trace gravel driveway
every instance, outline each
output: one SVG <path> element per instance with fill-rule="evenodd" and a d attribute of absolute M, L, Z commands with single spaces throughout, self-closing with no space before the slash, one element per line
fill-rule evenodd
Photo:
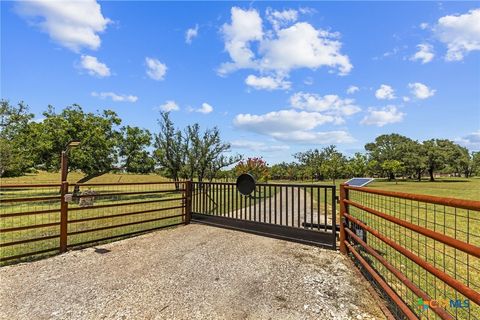
<path fill-rule="evenodd" d="M 364 281 L 354 270 L 347 258 L 334 251 L 208 226 L 191 224 L 79 251 L 74 251 L 48 259 L 0 268 L 0 319 L 381 319 L 385 317 L 367 289 Z"/>

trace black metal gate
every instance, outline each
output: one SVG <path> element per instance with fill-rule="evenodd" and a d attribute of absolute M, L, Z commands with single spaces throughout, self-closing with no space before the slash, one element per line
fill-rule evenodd
<path fill-rule="evenodd" d="M 336 189 L 334 185 L 276 184 L 257 184 L 255 190 L 251 196 L 243 196 L 238 192 L 234 183 L 210 182 L 206 183 L 194 182 L 192 186 L 192 221 L 212 225 L 234 229 L 271 237 L 314 245 L 336 250 L 336 233 L 338 229 L 336 214 Z"/>

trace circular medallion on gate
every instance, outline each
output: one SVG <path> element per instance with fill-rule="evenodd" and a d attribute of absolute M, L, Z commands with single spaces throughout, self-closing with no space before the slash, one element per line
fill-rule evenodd
<path fill-rule="evenodd" d="M 236 185 L 237 189 L 242 195 L 247 196 L 251 194 L 255 189 L 256 185 L 256 183 L 255 179 L 251 174 L 245 173 L 246 174 L 242 174 L 237 178 Z"/>

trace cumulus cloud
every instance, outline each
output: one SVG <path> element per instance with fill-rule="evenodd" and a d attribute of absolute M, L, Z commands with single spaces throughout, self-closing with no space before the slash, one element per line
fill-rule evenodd
<path fill-rule="evenodd" d="M 438 39 L 442 42 L 447 45 L 447 53 L 445 59 L 448 61 L 458 61 L 463 60 L 464 56 L 470 52 L 480 50 L 480 9 L 473 9 L 467 13 L 459 15 L 448 15 L 440 18 L 433 30 Z"/>
<path fill-rule="evenodd" d="M 458 143 L 472 150 L 480 150 L 480 130 L 473 132 L 463 137 L 454 140 Z"/>
<path fill-rule="evenodd" d="M 80 62 L 80 66 L 81 68 L 86 70 L 90 75 L 100 77 L 107 77 L 111 75 L 111 74 L 110 70 L 106 64 L 101 62 L 95 57 L 88 55 L 82 55 L 81 58 Z"/>
<path fill-rule="evenodd" d="M 267 90 L 271 91 L 272 90 L 283 89 L 283 90 L 291 88 L 291 82 L 285 80 L 281 77 L 276 77 L 268 76 L 258 77 L 254 75 L 250 75 L 245 79 L 245 83 L 249 86 L 253 87 L 254 89 L 261 90 Z"/>
<path fill-rule="evenodd" d="M 356 105 L 354 99 L 343 99 L 336 95 L 328 95 L 322 96 L 310 93 L 298 92 L 290 97 L 290 103 L 293 108 L 315 112 L 321 112 L 322 114 L 332 116 L 334 123 L 339 124 L 344 122 L 343 116 L 350 116 L 360 111 L 360 107 Z"/>
<path fill-rule="evenodd" d="M 151 79 L 159 81 L 164 79 L 167 70 L 167 66 L 163 63 L 161 63 L 158 59 L 147 57 L 145 58 L 146 68 L 146 72 L 147 74 Z"/>
<path fill-rule="evenodd" d="M 347 132 L 343 131 L 316 132 L 312 130 L 323 124 L 335 121 L 335 117 L 329 115 L 325 115 L 318 112 L 311 112 L 291 110 L 279 110 L 260 115 L 244 114 L 237 115 L 234 119 L 234 125 L 238 128 L 269 136 L 281 141 L 291 141 L 303 143 L 311 142 L 322 143 L 345 143 L 355 141 Z"/>
<path fill-rule="evenodd" d="M 290 23 L 297 21 L 298 17 L 298 13 L 296 10 L 290 9 L 281 11 L 270 9 L 272 8 L 267 8 L 266 13 L 267 20 L 271 23 L 273 28 L 277 30 L 281 27 L 289 24 Z"/>
<path fill-rule="evenodd" d="M 73 51 L 78 52 L 83 48 L 88 48 L 94 50 L 98 49 L 101 44 L 99 33 L 103 32 L 111 21 L 102 15 L 101 8 L 99 4 L 94 0 L 74 1 L 64 1 L 37 0 L 33 1 L 20 1 L 15 4 L 15 9 L 19 15 L 27 19 L 31 24 L 36 26 L 49 35 L 52 40 Z"/>
<path fill-rule="evenodd" d="M 201 107 L 196 109 L 192 108 L 189 108 L 189 111 L 192 112 L 196 112 L 204 114 L 208 114 L 212 112 L 213 112 L 214 108 L 209 104 L 205 102 L 203 103 L 202 103 Z"/>
<path fill-rule="evenodd" d="M 255 9 L 244 10 L 233 6 L 231 10 L 231 23 L 223 24 L 222 31 L 225 41 L 225 49 L 232 60 L 222 64 L 218 70 L 221 75 L 240 69 L 248 68 L 265 72 L 269 72 L 284 76 L 294 69 L 303 68 L 316 69 L 322 67 L 327 67 L 338 70 L 339 74 L 344 75 L 350 73 L 352 66 L 348 57 L 340 52 L 342 44 L 338 39 L 339 34 L 320 29 L 315 29 L 311 24 L 304 22 L 297 22 L 287 27 L 297 19 L 295 11 L 267 11 L 267 20 L 271 21 L 274 26 L 273 30 L 263 30 L 263 20 Z M 256 44 L 256 53 L 252 48 L 252 43 Z"/>
<path fill-rule="evenodd" d="M 230 142 L 230 143 L 233 148 L 250 150 L 256 152 L 271 152 L 284 151 L 289 150 L 290 147 L 287 145 L 275 145 L 267 144 L 263 142 L 247 140 L 235 140 Z"/>
<path fill-rule="evenodd" d="M 430 89 L 429 87 L 424 84 L 417 82 L 415 83 L 409 83 L 408 86 L 411 90 L 411 92 L 416 98 L 421 99 L 426 99 L 434 95 L 436 91 L 435 89 Z"/>
<path fill-rule="evenodd" d="M 376 90 L 375 95 L 377 99 L 384 100 L 390 100 L 395 99 L 395 94 L 394 90 L 391 86 L 383 84 L 382 84 L 379 89 Z"/>
<path fill-rule="evenodd" d="M 396 106 L 390 105 L 380 109 L 370 108 L 368 110 L 368 114 L 361 120 L 361 124 L 370 125 L 375 125 L 379 127 L 382 127 L 388 124 L 401 122 L 406 114 L 399 111 Z"/>
<path fill-rule="evenodd" d="M 354 94 L 354 93 L 359 91 L 360 89 L 356 86 L 353 85 L 349 86 L 349 87 L 346 92 L 348 93 L 346 94 Z"/>
<path fill-rule="evenodd" d="M 171 100 L 168 100 L 163 104 L 159 106 L 159 108 L 161 111 L 168 112 L 177 111 L 180 109 L 178 105 L 175 101 Z"/>
<path fill-rule="evenodd" d="M 423 43 L 424 44 L 421 44 L 417 45 L 418 50 L 414 55 L 410 57 L 410 60 L 415 61 L 420 60 L 422 64 L 425 64 L 433 60 L 434 56 L 433 50 L 433 46 L 432 45 Z"/>
<path fill-rule="evenodd" d="M 96 93 L 98 92 L 92 92 L 91 95 L 95 97 L 98 97 L 102 99 L 110 98 L 112 101 L 117 102 L 136 102 L 138 99 L 138 97 L 133 95 L 117 94 L 113 92 L 102 92 Z"/>
<path fill-rule="evenodd" d="M 197 23 L 194 28 L 190 28 L 186 31 L 185 36 L 185 41 L 188 45 L 189 44 L 192 42 L 193 38 L 197 37 L 198 33 L 198 31 L 199 27 Z"/>

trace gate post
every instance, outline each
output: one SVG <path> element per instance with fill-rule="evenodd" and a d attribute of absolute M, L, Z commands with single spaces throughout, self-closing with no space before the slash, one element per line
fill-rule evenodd
<path fill-rule="evenodd" d="M 67 181 L 62 181 L 61 192 L 60 225 L 60 253 L 63 253 L 67 251 L 67 238 L 68 218 L 68 203 L 65 197 L 68 192 L 68 190 L 69 186 Z"/>
<path fill-rule="evenodd" d="M 347 248 L 345 244 L 346 239 L 345 226 L 346 223 L 344 214 L 349 212 L 348 211 L 348 206 L 344 201 L 344 200 L 348 200 L 348 191 L 349 190 L 345 189 L 345 184 L 341 184 L 340 187 L 340 248 L 339 248 L 341 253 L 347 254 Z"/>
<path fill-rule="evenodd" d="M 185 225 L 189 224 L 191 219 L 192 207 L 192 181 L 187 181 L 186 184 L 186 191 L 185 210 Z"/>

